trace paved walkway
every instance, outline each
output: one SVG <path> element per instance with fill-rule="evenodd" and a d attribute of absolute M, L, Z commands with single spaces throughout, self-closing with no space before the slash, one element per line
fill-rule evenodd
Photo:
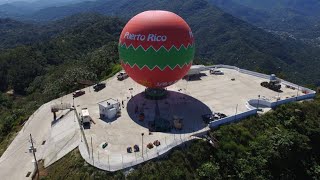
<path fill-rule="evenodd" d="M 70 110 L 61 111 L 56 114 L 58 118 L 63 115 L 63 117 L 54 124 L 52 124 L 53 120 L 53 115 L 51 112 L 51 105 L 61 103 L 61 99 L 57 99 L 43 105 L 32 115 L 13 141 L 9 146 L 0 159 L 0 180 L 11 180 L 30 179 L 34 170 L 34 166 L 32 153 L 27 152 L 30 146 L 29 134 L 31 133 L 34 140 L 34 145 L 37 149 L 36 156 L 38 160 L 44 159 L 45 165 L 47 166 L 53 163 L 57 160 L 61 158 L 79 145 L 80 140 L 79 131 L 79 126 L 74 119 L 74 111 L 68 112 Z M 29 172 L 31 173 L 29 177 L 25 177 Z"/>

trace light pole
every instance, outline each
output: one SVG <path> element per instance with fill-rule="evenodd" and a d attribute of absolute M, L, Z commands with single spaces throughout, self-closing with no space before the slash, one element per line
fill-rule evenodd
<path fill-rule="evenodd" d="M 144 133 L 141 133 L 142 139 L 142 147 L 141 145 L 142 149 L 142 156 L 144 160 L 143 153 L 143 139 Z"/>
<path fill-rule="evenodd" d="M 62 92 L 61 94 L 61 98 L 60 99 L 62 105 L 63 94 Z"/>
<path fill-rule="evenodd" d="M 299 90 L 300 86 L 299 85 L 297 89 L 296 102 L 298 100 Z"/>
<path fill-rule="evenodd" d="M 37 179 L 39 179 L 39 168 L 35 153 L 35 148 L 33 142 L 32 136 L 30 133 L 30 140 L 31 146 L 31 150 L 33 154 L 36 167 Z"/>
<path fill-rule="evenodd" d="M 258 100 L 257 109 L 259 112 L 259 107 L 260 99 L 260 95 L 258 95 Z"/>
<path fill-rule="evenodd" d="M 74 103 L 74 96 L 73 99 L 73 106 L 74 110 L 73 108 L 74 112 L 74 121 L 75 123 L 75 119 L 76 113 Z"/>
<path fill-rule="evenodd" d="M 238 105 L 237 103 L 236 107 L 235 120 L 236 120 L 237 113 Z"/>

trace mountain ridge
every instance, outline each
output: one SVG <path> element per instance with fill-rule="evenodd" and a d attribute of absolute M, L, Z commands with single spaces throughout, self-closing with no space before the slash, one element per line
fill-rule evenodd
<path fill-rule="evenodd" d="M 320 83 L 317 79 L 320 75 L 316 69 L 320 64 L 320 49 L 307 46 L 301 42 L 290 39 L 282 39 L 253 26 L 244 21 L 238 19 L 229 14 L 222 11 L 218 8 L 210 5 L 208 1 L 202 0 L 189 0 L 185 1 L 177 0 L 171 1 L 167 0 L 152 2 L 141 0 L 135 0 L 134 7 L 126 0 L 110 0 L 106 1 L 89 2 L 94 9 L 87 8 L 91 11 L 103 13 L 106 15 L 115 15 L 125 21 L 134 15 L 140 12 L 151 9 L 159 9 L 168 10 L 177 13 L 187 21 L 192 29 L 196 39 L 196 57 L 202 59 L 208 63 L 219 63 L 233 65 L 244 68 L 269 74 L 274 73 L 281 76 L 286 75 L 284 78 L 297 83 L 307 83 L 318 84 Z M 81 6 L 78 4 L 67 7 Z M 76 18 L 68 23 L 72 24 Z M 60 10 L 55 13 L 60 14 Z M 90 24 L 85 25 L 90 27 Z M 80 4 L 86 4 L 86 2 Z"/>
<path fill-rule="evenodd" d="M 256 26 L 261 27 L 268 30 L 275 31 L 286 32 L 295 37 L 295 38 L 308 39 L 314 39 L 320 36 L 320 1 L 314 0 L 271 0 L 267 2 L 263 1 L 241 0 L 209 0 L 210 3 L 233 15 L 238 18 L 239 18 Z"/>

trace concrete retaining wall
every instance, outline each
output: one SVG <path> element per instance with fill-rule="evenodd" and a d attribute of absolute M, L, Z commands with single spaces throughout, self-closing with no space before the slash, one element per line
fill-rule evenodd
<path fill-rule="evenodd" d="M 254 110 L 250 110 L 242 113 L 236 114 L 236 115 L 224 118 L 214 121 L 210 122 L 209 125 L 210 128 L 214 128 L 224 124 L 235 122 L 239 120 L 243 119 L 249 116 L 257 114 L 257 109 L 252 109 Z"/>
<path fill-rule="evenodd" d="M 250 75 L 261 78 L 265 79 L 269 79 L 271 77 L 268 75 L 259 73 L 247 70 L 241 69 L 239 69 L 239 73 L 240 71 L 241 73 Z"/>
<path fill-rule="evenodd" d="M 316 92 L 312 90 L 281 79 L 280 79 L 282 84 L 286 86 L 287 85 L 295 88 L 300 91 L 297 93 L 305 92 L 305 94 L 299 95 L 296 97 L 289 98 L 281 100 L 274 102 L 269 102 L 268 100 L 264 99 L 255 99 L 249 100 L 246 104 L 248 111 L 232 116 L 228 117 L 215 121 L 210 122 L 209 125 L 210 128 L 214 128 L 224 124 L 235 122 L 245 118 L 249 116 L 257 114 L 257 109 L 250 104 L 257 104 L 259 100 L 259 104 L 272 108 L 274 108 L 280 105 L 296 101 L 299 101 L 308 99 L 312 99 L 316 96 Z M 238 72 L 246 74 L 265 79 L 269 79 L 271 77 L 268 75 L 264 74 L 238 68 L 238 67 L 226 65 L 223 65 L 219 64 L 221 65 L 208 66 L 207 69 L 214 68 L 221 68 L 232 69 L 238 71 Z"/>
<path fill-rule="evenodd" d="M 249 104 L 257 104 L 259 100 L 259 104 L 272 108 L 274 108 L 280 105 L 292 102 L 304 100 L 309 99 L 311 99 L 315 97 L 315 93 L 312 94 L 307 94 L 300 96 L 277 101 L 278 102 L 270 102 L 264 99 L 259 99 L 261 100 L 255 99 L 249 100 L 246 104 L 248 111 L 232 116 L 228 117 L 215 121 L 210 122 L 209 125 L 210 128 L 214 128 L 224 124 L 235 122 L 236 122 L 249 116 L 257 114 L 257 109 L 251 105 Z"/>

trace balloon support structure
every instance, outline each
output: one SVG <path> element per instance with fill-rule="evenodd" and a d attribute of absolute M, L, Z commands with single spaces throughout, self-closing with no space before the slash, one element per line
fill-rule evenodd
<path fill-rule="evenodd" d="M 150 131 L 155 132 L 166 132 L 170 131 L 170 123 L 168 120 L 161 117 L 158 102 L 158 100 L 161 100 L 167 98 L 168 94 L 168 92 L 166 89 L 160 88 L 146 88 L 145 93 L 144 91 L 144 96 L 146 99 L 153 100 L 155 104 L 155 108 L 154 111 L 155 115 L 154 117 L 154 121 L 150 122 L 152 124 L 149 124 L 150 128 Z"/>
<path fill-rule="evenodd" d="M 166 98 L 168 94 L 166 89 L 158 88 L 146 88 L 145 91 L 145 98 L 152 100 L 160 100 Z"/>

